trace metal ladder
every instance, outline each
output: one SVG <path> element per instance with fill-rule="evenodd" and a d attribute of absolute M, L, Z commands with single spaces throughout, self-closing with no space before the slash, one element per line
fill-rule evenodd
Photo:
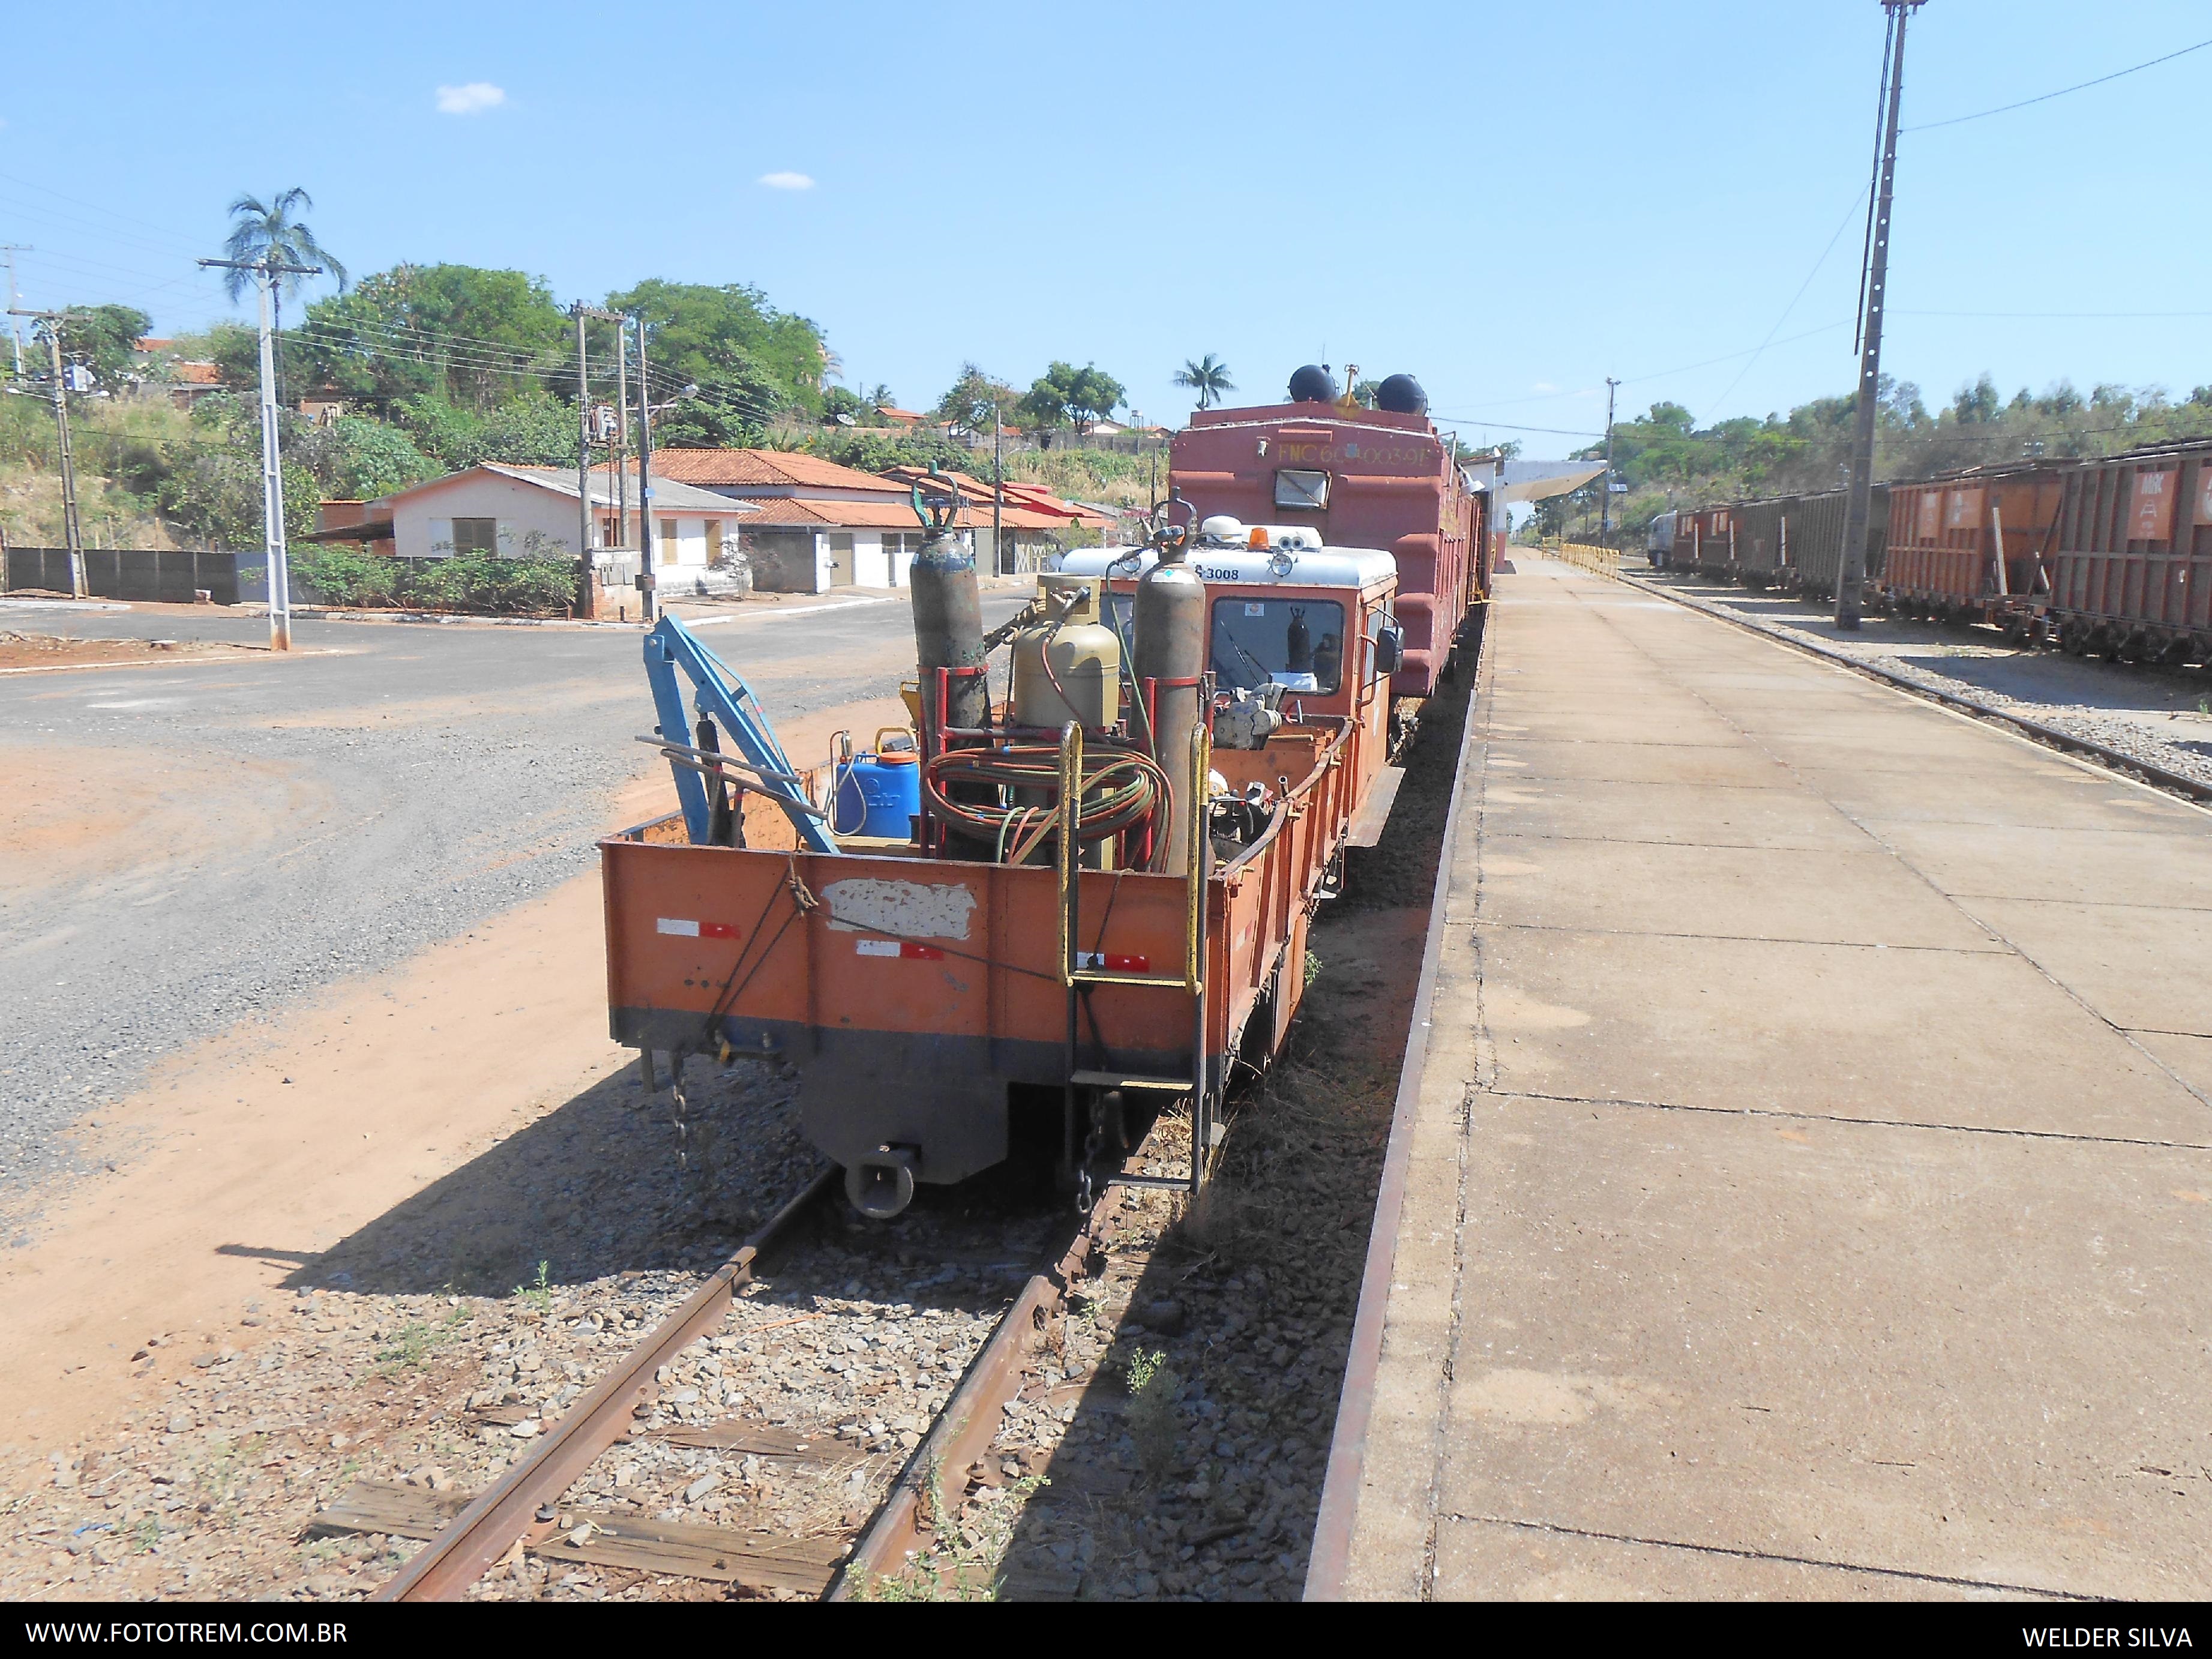
<path fill-rule="evenodd" d="M 1165 1176 L 1115 1172 L 1105 1184 L 1188 1190 L 1194 1197 L 1203 1185 L 1212 1133 L 1212 1097 L 1208 1078 L 1205 957 L 1206 944 L 1206 891 L 1211 862 L 1207 786 L 1211 770 L 1210 734 L 1203 724 L 1193 726 L 1185 791 L 1190 831 L 1186 874 L 1186 955 L 1181 975 L 1163 975 L 1108 969 L 1102 937 L 1097 967 L 1084 966 L 1081 938 L 1079 817 L 1083 786 L 1082 732 L 1073 721 L 1062 729 L 1060 746 L 1057 852 L 1060 975 L 1066 995 L 1063 1160 L 1076 1175 L 1079 1206 L 1087 1212 L 1091 1201 L 1090 1164 L 1095 1136 L 1079 1134 L 1079 1095 L 1083 1090 L 1188 1094 L 1192 1101 L 1191 1153 L 1187 1173 Z M 1191 1000 L 1192 1060 L 1188 1075 L 1177 1077 L 1082 1068 L 1079 1027 L 1083 988 L 1097 984 L 1179 992 Z"/>

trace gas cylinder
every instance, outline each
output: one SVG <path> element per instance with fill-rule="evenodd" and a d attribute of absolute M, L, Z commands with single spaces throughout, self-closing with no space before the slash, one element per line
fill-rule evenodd
<path fill-rule="evenodd" d="M 1136 696 L 1151 697 L 1152 754 L 1170 782 L 1170 800 L 1165 805 L 1166 872 L 1185 874 L 1190 856 L 1188 790 L 1192 740 L 1200 719 L 1199 678 L 1207 665 L 1206 589 L 1203 581 L 1184 562 L 1185 544 L 1163 547 L 1155 563 L 1138 581 L 1135 599 L 1133 678 Z M 1181 686 L 1151 683 L 1185 681 Z"/>
<path fill-rule="evenodd" d="M 1021 629 L 1014 641 L 1013 716 L 1016 725 L 1056 730 L 1072 720 L 1090 731 L 1112 726 L 1119 718 L 1121 649 L 1118 637 L 1101 615 L 1101 578 L 1048 572 L 1039 576 L 1039 599 L 1043 618 Z"/>
<path fill-rule="evenodd" d="M 935 669 L 981 667 L 986 664 L 978 578 L 973 553 L 949 527 L 933 532 L 914 557 L 910 568 L 911 602 L 924 706 L 934 720 Z M 980 674 L 952 678 L 950 684 L 947 724 L 955 728 L 981 729 L 988 724 L 989 710 L 987 678 Z"/>

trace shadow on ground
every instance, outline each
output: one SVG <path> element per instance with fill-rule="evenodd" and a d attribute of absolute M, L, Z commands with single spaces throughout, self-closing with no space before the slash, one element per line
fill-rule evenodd
<path fill-rule="evenodd" d="M 1235 1100 L 1215 1181 L 1187 1217 L 1155 1238 L 1133 1224 L 1097 1318 L 1121 1317 L 1121 1339 L 1082 1394 L 1039 1489 L 1024 1504 L 1003 1561 L 1001 1594 L 1017 1600 L 1040 1586 L 1079 1584 L 1083 1597 L 1296 1600 L 1302 1593 L 1404 1049 L 1473 679 L 1472 653 L 1457 681 L 1431 702 L 1382 843 L 1354 860 L 1345 898 L 1321 908 L 1309 940 L 1319 971 L 1275 1066 Z M 1130 1364 L 1152 1380 L 1133 1396 Z"/>

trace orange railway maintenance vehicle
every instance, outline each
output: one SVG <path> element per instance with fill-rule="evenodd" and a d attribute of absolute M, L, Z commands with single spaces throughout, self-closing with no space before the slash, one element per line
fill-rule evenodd
<path fill-rule="evenodd" d="M 1449 669 L 1454 648 L 1487 600 L 1496 552 L 1506 529 L 1493 495 L 1470 485 L 1455 440 L 1443 438 L 1428 418 L 1428 399 L 1413 376 L 1392 375 L 1376 387 L 1375 409 L 1340 395 L 1326 367 L 1309 364 L 1292 375 L 1286 404 L 1200 410 L 1170 442 L 1170 483 L 1201 513 L 1307 528 L 1323 544 L 1382 549 L 1394 557 L 1401 586 L 1396 610 L 1406 639 L 1404 659 L 1392 678 L 1399 697 L 1427 698 Z"/>
<path fill-rule="evenodd" d="M 672 1058 L 754 1055 L 797 1067 L 803 1133 L 845 1170 L 848 1194 L 863 1214 L 896 1216 L 921 1183 L 954 1183 L 1028 1150 L 1049 1158 L 1083 1206 L 1102 1180 L 1191 1188 L 1203 1182 L 1232 1061 L 1262 1065 L 1281 1042 L 1304 991 L 1307 920 L 1339 884 L 1346 842 L 1380 831 L 1391 678 L 1403 661 L 1389 554 L 1326 546 L 1309 530 L 1211 521 L 1200 531 L 1172 501 L 1144 546 L 1073 554 L 1013 623 L 985 635 L 973 556 L 935 512 L 911 579 L 919 666 L 915 726 L 826 777 L 791 765 L 742 679 L 670 617 L 644 641 L 659 747 L 671 763 L 682 810 L 602 841 L 611 1033 L 619 1042 Z M 1188 1167 L 1147 1175 L 1124 1171 L 1131 1127 L 1181 1103 L 1189 1120 Z M 994 686 L 993 651 L 1011 641 L 1012 666 Z M 872 793 L 848 811 L 845 784 L 857 774 Z"/>

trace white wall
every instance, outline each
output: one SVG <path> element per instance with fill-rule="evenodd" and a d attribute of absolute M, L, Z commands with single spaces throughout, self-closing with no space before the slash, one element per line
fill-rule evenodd
<path fill-rule="evenodd" d="M 394 506 L 394 552 L 404 557 L 447 556 L 452 553 L 453 520 L 455 517 L 495 518 L 499 525 L 499 550 L 503 555 L 521 556 L 529 551 L 532 532 L 539 538 L 538 551 L 574 553 L 580 528 L 574 500 L 495 475 L 399 500 Z"/>

